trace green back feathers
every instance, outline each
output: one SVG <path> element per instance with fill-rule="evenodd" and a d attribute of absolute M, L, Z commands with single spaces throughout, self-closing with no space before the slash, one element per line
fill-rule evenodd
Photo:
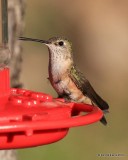
<path fill-rule="evenodd" d="M 73 65 L 70 70 L 70 76 L 71 78 L 79 89 L 82 90 L 83 89 L 82 86 L 84 84 L 85 80 L 85 78 L 83 74 Z"/>

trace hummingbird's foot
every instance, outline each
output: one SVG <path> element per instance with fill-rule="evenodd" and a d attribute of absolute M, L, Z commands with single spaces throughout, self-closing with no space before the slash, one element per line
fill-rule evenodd
<path fill-rule="evenodd" d="M 59 95 L 58 98 L 64 98 L 65 102 L 71 102 L 71 97 L 70 99 L 71 92 L 68 91 L 68 92 L 63 91 L 63 94 Z"/>

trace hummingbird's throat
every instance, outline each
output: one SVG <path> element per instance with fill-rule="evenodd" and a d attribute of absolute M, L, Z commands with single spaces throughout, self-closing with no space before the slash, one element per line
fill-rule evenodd
<path fill-rule="evenodd" d="M 68 74 L 69 68 L 71 67 L 72 63 L 70 59 L 68 58 L 66 61 L 65 58 L 61 55 L 57 55 L 52 52 L 52 55 L 50 52 L 49 65 L 49 75 L 51 75 L 51 79 L 52 77 L 53 81 L 57 81 L 65 75 Z"/>

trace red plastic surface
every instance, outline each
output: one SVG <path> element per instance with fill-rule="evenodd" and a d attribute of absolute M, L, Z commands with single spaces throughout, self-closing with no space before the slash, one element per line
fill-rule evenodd
<path fill-rule="evenodd" d="M 9 73 L 9 69 L 3 69 L 5 70 L 0 70 L 0 109 L 2 109 L 3 108 L 5 103 L 7 102 L 9 94 L 10 94 L 10 84 Z"/>
<path fill-rule="evenodd" d="M 35 92 L 23 89 L 10 89 L 9 84 L 9 70 L 5 69 L 0 72 L 0 95 L 1 99 L 0 106 L 0 149 L 19 148 L 31 147 L 41 145 L 52 143 L 61 139 L 66 135 L 70 127 L 72 127 L 90 124 L 100 120 L 103 115 L 102 111 L 97 107 L 89 105 L 78 103 L 65 103 L 63 99 L 54 99 L 50 95 L 38 92 Z M 85 115 L 80 115 L 79 112 L 85 112 Z M 7 83 L 3 83 L 4 80 Z"/>

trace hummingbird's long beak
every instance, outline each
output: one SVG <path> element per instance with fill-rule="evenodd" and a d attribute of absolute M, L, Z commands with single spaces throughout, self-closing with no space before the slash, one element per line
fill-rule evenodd
<path fill-rule="evenodd" d="M 19 40 L 28 41 L 32 41 L 46 44 L 49 44 L 49 41 L 37 39 L 30 38 L 24 37 L 19 37 Z"/>

